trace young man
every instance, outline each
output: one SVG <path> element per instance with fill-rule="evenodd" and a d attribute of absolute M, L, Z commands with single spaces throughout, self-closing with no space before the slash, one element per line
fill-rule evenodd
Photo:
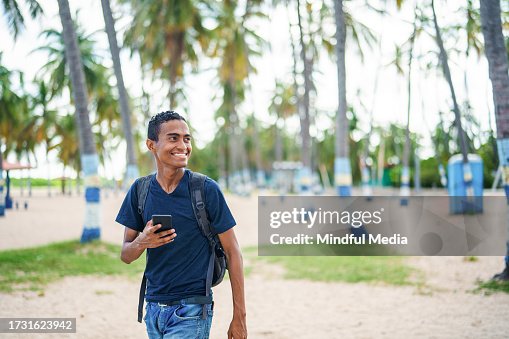
<path fill-rule="evenodd" d="M 212 317 L 213 303 L 204 296 L 212 294 L 206 292 L 206 278 L 210 254 L 208 241 L 202 234 L 193 212 L 193 207 L 189 187 L 190 172 L 185 169 L 192 151 L 190 132 L 185 119 L 176 112 L 168 111 L 155 115 L 149 122 L 146 144 L 156 161 L 157 172 L 150 180 L 149 187 L 142 216 L 138 211 L 138 200 L 135 185 L 131 187 L 115 220 L 125 226 L 125 230 L 121 258 L 126 263 L 130 263 L 139 258 L 143 252 L 147 249 L 147 260 L 145 274 L 147 280 L 145 321 L 149 338 L 208 338 Z M 235 221 L 216 182 L 208 178 L 205 182 L 205 201 L 207 214 L 213 229 L 217 232 L 226 255 L 233 299 L 233 317 L 228 332 L 228 338 L 240 339 L 247 338 L 243 267 L 241 253 L 233 228 Z M 172 215 L 172 230 L 155 233 L 162 225 L 152 225 L 152 215 Z"/>

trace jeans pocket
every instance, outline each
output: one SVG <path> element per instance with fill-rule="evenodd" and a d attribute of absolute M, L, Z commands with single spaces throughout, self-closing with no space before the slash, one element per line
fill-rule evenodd
<path fill-rule="evenodd" d="M 203 304 L 188 304 L 186 305 L 182 305 L 178 306 L 175 310 L 174 314 L 177 319 L 184 320 L 197 320 L 202 319 L 203 311 Z M 212 310 L 212 305 L 208 304 L 206 306 L 207 318 L 211 318 L 214 313 L 213 308 Z"/>
<path fill-rule="evenodd" d="M 181 305 L 176 309 L 174 313 L 176 318 L 180 319 L 181 320 L 194 320 L 201 319 L 203 309 L 201 304 L 187 304 L 185 305 Z M 207 310 L 210 310 L 209 306 Z"/>

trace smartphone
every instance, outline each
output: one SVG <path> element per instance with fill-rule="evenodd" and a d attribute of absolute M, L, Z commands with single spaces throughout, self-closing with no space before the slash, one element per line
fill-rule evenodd
<path fill-rule="evenodd" d="M 161 224 L 162 225 L 159 229 L 154 232 L 158 233 L 172 229 L 172 216 L 170 215 L 153 215 L 152 218 L 153 225 Z"/>

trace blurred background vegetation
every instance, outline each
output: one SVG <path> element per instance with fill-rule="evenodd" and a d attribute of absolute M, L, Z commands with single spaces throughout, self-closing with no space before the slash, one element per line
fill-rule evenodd
<path fill-rule="evenodd" d="M 189 0 L 153 1 L 121 0 L 111 2 L 102 0 L 116 19 L 126 15 L 132 18 L 131 24 L 113 32 L 121 49 L 129 51 L 140 63 L 142 95 L 138 97 L 127 93 L 127 111 L 122 113 L 120 81 L 111 64 L 119 55 L 104 53 L 98 48 L 97 39 L 103 32 L 85 33 L 79 13 L 73 13 L 73 22 L 83 68 L 93 142 L 102 165 L 127 141 L 127 163 L 134 162 L 142 175 L 154 171 L 153 162 L 144 145 L 147 121 L 153 113 L 150 95 L 143 86 L 145 80 L 161 81 L 167 89 L 168 107 L 187 107 L 185 78 L 203 71 L 203 65 L 213 65 L 216 76 L 213 84 L 215 99 L 220 104 L 215 110 L 214 124 L 217 131 L 213 140 L 199 147 L 195 145 L 190 167 L 215 179 L 228 178 L 235 172 L 248 173 L 249 180 L 255 182 L 257 173 L 270 180 L 274 162 L 295 161 L 310 167 L 323 186 L 333 186 L 334 160 L 338 155 L 335 143 L 348 144 L 354 186 L 360 184 L 362 158 L 370 169 L 372 184 L 399 187 L 403 163 L 410 164 L 412 186 L 414 165 L 418 161 L 420 168 L 420 184 L 424 187 L 441 187 L 439 165 L 445 166 L 452 155 L 462 151 L 458 135 L 464 132 L 467 152 L 479 154 L 484 162 L 484 187 L 492 186 L 498 164 L 494 126 L 490 119 L 489 129 L 482 129 L 478 116 L 491 113 L 473 112 L 468 101 L 460 102 L 462 130 L 458 128 L 454 110 L 428 113 L 440 116 L 440 124 L 429 128 L 429 135 L 419 135 L 409 130 L 409 124 L 378 125 L 374 120 L 360 121 L 360 116 L 372 115 L 374 108 L 364 104 L 360 93 L 359 103 L 349 103 L 344 113 L 348 123 L 348 134 L 342 137 L 337 130 L 340 111 L 320 112 L 312 104 L 320 92 L 314 80 L 319 71 L 317 65 L 323 57 L 337 62 L 337 13 L 342 12 L 348 45 L 358 49 L 359 59 L 364 59 L 365 51 L 380 48 L 381 35 L 363 22 L 350 7 L 358 6 L 379 16 L 387 16 L 392 11 L 405 9 L 414 16 L 406 19 L 414 28 L 410 37 L 394 49 L 394 61 L 388 67 L 410 81 L 409 66 L 414 59 L 414 71 L 425 73 L 440 73 L 439 45 L 427 50 L 416 48 L 426 36 L 434 42 L 438 32 L 433 21 L 434 9 L 444 3 L 401 1 L 342 1 L 340 11 L 331 0 L 321 2 L 306 0 L 268 1 L 255 0 L 237 1 Z M 22 71 L 5 67 L 0 53 L 0 145 L 2 159 L 13 155 L 20 161 L 28 161 L 35 166 L 47 162 L 50 151 L 56 155 L 65 175 L 67 169 L 80 176 L 81 167 L 77 120 L 69 105 L 74 105 L 64 34 L 54 27 L 40 31 L 39 43 L 32 52 L 47 60 L 34 79 L 27 79 Z M 274 48 L 258 34 L 256 27 L 270 21 L 275 10 L 284 8 L 288 13 L 293 65 L 285 79 L 275 79 L 270 107 L 265 108 L 275 123 L 269 125 L 248 109 L 239 109 L 249 104 L 252 93 L 252 77 L 256 72 L 254 59 Z M 449 50 L 452 62 L 470 54 L 483 57 L 484 51 L 479 4 L 474 1 L 463 1 L 458 9 L 464 22 L 440 26 L 444 41 L 466 40 L 467 44 Z M 41 4 L 34 0 L 2 1 L 4 15 L 13 39 L 21 39 L 26 21 L 46 15 Z M 509 50 L 509 4 L 503 0 L 501 16 L 506 45 Z M 426 138 L 432 141 L 433 155 L 425 159 L 416 159 Z M 300 131 L 286 128 L 287 120 L 299 118 Z M 48 186 L 46 179 L 36 178 L 31 181 L 32 186 Z M 61 180 L 50 180 L 50 185 L 61 186 Z M 47 159 L 40 159 L 41 148 Z M 14 187 L 24 181 L 13 180 Z M 191 128 L 200 121 L 191 121 Z M 106 31 L 116 28 L 106 25 Z M 405 156 L 405 145 L 410 147 Z M 374 89 L 383 94 L 383 88 Z"/>

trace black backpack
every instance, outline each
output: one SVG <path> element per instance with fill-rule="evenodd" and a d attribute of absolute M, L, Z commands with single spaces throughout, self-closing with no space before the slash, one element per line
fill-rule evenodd
<path fill-rule="evenodd" d="M 204 184 L 207 177 L 200 173 L 190 171 L 189 189 L 192 201 L 193 212 L 200 228 L 201 232 L 207 239 L 209 243 L 210 256 L 206 280 L 206 295 L 208 298 L 211 287 L 218 285 L 223 280 L 227 267 L 226 257 L 222 246 L 216 232 L 213 229 L 207 215 L 206 208 Z M 152 174 L 136 180 L 134 187 L 138 200 L 138 214 L 143 215 L 144 208 L 151 178 L 156 174 Z M 138 322 L 142 322 L 144 298 L 146 291 L 146 277 L 144 272 L 140 289 L 138 311 Z"/>

